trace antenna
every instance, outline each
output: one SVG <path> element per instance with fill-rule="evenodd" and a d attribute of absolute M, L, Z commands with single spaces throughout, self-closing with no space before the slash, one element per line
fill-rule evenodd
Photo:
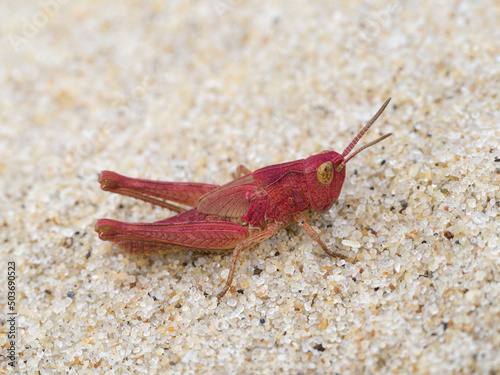
<path fill-rule="evenodd" d="M 384 111 L 391 99 L 389 97 L 378 111 L 373 117 L 364 127 L 357 135 L 342 153 L 342 156 L 345 157 L 349 154 L 358 142 L 369 129 L 382 113 Z"/>
<path fill-rule="evenodd" d="M 351 152 L 358 142 L 383 112 L 387 106 L 391 99 L 389 97 L 377 112 L 372 118 L 356 136 L 344 151 L 343 150 L 342 156 L 345 157 Z M 336 170 L 339 172 L 344 168 L 347 162 L 362 151 L 380 142 L 386 138 L 392 135 L 392 133 L 388 133 L 367 144 L 363 146 L 357 150 L 351 155 L 336 166 Z"/>

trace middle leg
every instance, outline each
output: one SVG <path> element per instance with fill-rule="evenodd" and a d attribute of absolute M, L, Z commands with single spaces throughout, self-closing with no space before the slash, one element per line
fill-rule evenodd
<path fill-rule="evenodd" d="M 236 247 L 233 252 L 231 265 L 228 277 L 225 285 L 221 292 L 216 296 L 220 300 L 224 296 L 229 289 L 233 281 L 236 266 L 238 257 L 240 253 L 248 248 L 261 242 L 277 233 L 283 226 L 276 224 L 271 224 L 267 229 L 243 240 Z"/>
<path fill-rule="evenodd" d="M 239 178 L 245 175 L 250 174 L 253 172 L 245 166 L 240 164 L 237 168 L 235 174 L 235 178 Z"/>

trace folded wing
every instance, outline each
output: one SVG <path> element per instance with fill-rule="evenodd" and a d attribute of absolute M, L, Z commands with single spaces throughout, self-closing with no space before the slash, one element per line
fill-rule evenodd
<path fill-rule="evenodd" d="M 199 212 L 206 214 L 210 214 L 228 217 L 242 217 L 247 211 L 249 207 L 251 198 L 253 197 L 255 191 L 259 186 L 250 173 L 247 175 L 221 186 L 207 193 L 200 198 L 196 207 Z"/>

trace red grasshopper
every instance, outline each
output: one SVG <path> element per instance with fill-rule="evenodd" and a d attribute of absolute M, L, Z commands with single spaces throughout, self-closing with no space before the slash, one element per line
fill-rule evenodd
<path fill-rule="evenodd" d="M 328 255 L 344 258 L 344 256 L 328 249 L 318 234 L 306 221 L 306 212 L 310 210 L 321 212 L 328 210 L 337 200 L 344 182 L 346 163 L 363 150 L 381 141 L 392 134 L 387 134 L 365 145 L 347 157 L 361 138 L 381 114 L 389 103 L 390 97 L 341 154 L 334 151 L 326 151 L 301 160 L 268 166 L 252 172 L 243 166 L 238 167 L 236 179 L 221 186 L 201 183 L 163 182 L 125 177 L 111 171 L 103 171 L 98 178 L 102 189 L 136 198 L 179 212 L 178 215 L 153 223 L 126 223 L 109 219 L 98 219 L 95 229 L 101 240 L 110 241 L 123 250 L 132 253 L 150 254 L 189 250 L 209 252 L 226 252 L 233 249 L 231 268 L 224 287 L 217 297 L 223 297 L 232 284 L 237 260 L 240 253 L 274 235 L 281 229 L 295 222 L 305 229 L 306 233 L 319 244 Z M 194 207 L 186 210 L 163 200 Z"/>

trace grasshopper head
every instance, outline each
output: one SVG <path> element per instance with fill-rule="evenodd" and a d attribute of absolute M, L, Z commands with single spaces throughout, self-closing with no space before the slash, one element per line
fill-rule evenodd
<path fill-rule="evenodd" d="M 361 147 L 353 153 L 349 155 L 358 142 L 383 112 L 391 99 L 389 97 L 386 101 L 375 115 L 356 136 L 341 154 L 334 151 L 326 151 L 317 155 L 314 155 L 306 159 L 305 164 L 306 179 L 309 190 L 311 206 L 318 211 L 323 211 L 329 208 L 339 197 L 345 177 L 345 168 L 348 161 L 365 149 L 372 146 L 390 136 L 392 133 L 386 134 L 367 144 Z"/>

